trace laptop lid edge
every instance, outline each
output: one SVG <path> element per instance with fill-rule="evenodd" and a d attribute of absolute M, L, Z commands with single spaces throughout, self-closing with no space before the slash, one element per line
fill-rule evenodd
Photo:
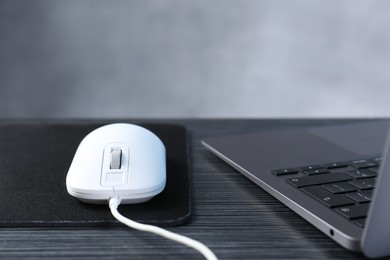
<path fill-rule="evenodd" d="M 390 255 L 390 246 L 389 248 L 390 232 L 389 224 L 390 218 L 390 209 L 389 205 L 390 195 L 390 190 L 388 186 L 390 183 L 390 129 L 389 129 L 386 142 L 384 149 L 382 161 L 377 180 L 376 181 L 376 185 L 369 210 L 365 228 L 364 227 L 361 243 L 361 247 L 364 254 L 368 257 L 381 257 Z"/>

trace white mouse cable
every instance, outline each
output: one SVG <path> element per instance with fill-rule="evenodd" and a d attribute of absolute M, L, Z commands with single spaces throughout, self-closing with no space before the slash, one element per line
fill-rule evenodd
<path fill-rule="evenodd" d="M 202 243 L 193 239 L 177 234 L 156 226 L 144 224 L 139 223 L 129 219 L 120 214 L 117 209 L 120 203 L 120 199 L 117 197 L 112 197 L 109 201 L 109 206 L 112 214 L 117 220 L 126 225 L 132 228 L 142 231 L 153 233 L 174 241 L 181 243 L 194 249 L 201 253 L 206 259 L 211 260 L 217 260 L 217 258 L 213 252 L 206 246 Z"/>

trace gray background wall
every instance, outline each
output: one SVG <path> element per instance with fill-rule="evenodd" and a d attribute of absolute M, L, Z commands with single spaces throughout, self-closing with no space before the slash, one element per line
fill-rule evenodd
<path fill-rule="evenodd" d="M 0 0 L 0 117 L 94 117 L 341 117 L 390 116 L 390 72 L 390 1 L 332 0 L 259 1 L 249 0 L 198 0 L 194 1 L 172 0 L 136 1 L 106 0 L 33 0 L 29 1 Z"/>

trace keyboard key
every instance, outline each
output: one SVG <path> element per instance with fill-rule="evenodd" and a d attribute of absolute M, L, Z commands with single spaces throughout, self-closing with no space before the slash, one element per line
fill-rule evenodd
<path fill-rule="evenodd" d="M 374 172 L 377 173 L 379 172 L 379 167 L 371 167 L 373 168 L 369 168 L 369 170 Z"/>
<path fill-rule="evenodd" d="M 310 166 L 300 167 L 299 170 L 304 171 L 302 172 L 309 171 L 323 168 L 321 165 L 312 165 Z"/>
<path fill-rule="evenodd" d="M 327 169 L 318 169 L 314 170 L 311 170 L 303 172 L 308 175 L 314 175 L 327 173 L 331 172 Z"/>
<path fill-rule="evenodd" d="M 349 192 L 354 191 L 358 190 L 357 189 L 356 187 L 346 182 L 339 182 L 337 183 L 327 184 L 320 186 L 323 188 L 327 190 L 332 193 L 337 194 Z"/>
<path fill-rule="evenodd" d="M 354 205 L 339 207 L 341 208 L 336 208 L 335 211 L 343 216 L 348 219 L 354 219 L 366 217 L 370 203 L 365 203 L 363 204 Z"/>
<path fill-rule="evenodd" d="M 332 163 L 323 165 L 324 168 L 330 169 L 343 168 L 348 166 L 348 163 L 346 162 L 338 162 L 336 163 Z"/>
<path fill-rule="evenodd" d="M 329 192 L 319 186 L 311 186 L 309 187 L 305 187 L 301 189 L 303 191 L 311 196 L 323 204 L 329 207 L 336 207 L 346 205 L 354 204 L 354 201 L 353 201 L 344 195 L 336 195 Z"/>
<path fill-rule="evenodd" d="M 342 173 L 336 172 L 337 173 L 319 174 L 321 175 L 308 176 L 293 178 L 287 179 L 286 181 L 293 186 L 298 188 L 307 186 L 324 184 L 336 182 L 340 182 L 345 181 L 352 180 L 352 176 L 346 175 Z"/>
<path fill-rule="evenodd" d="M 354 220 L 354 223 L 359 226 L 359 227 L 364 228 L 366 220 L 366 218 L 361 218 Z"/>
<path fill-rule="evenodd" d="M 362 160 L 358 161 L 354 161 L 351 165 L 356 168 L 360 169 L 374 167 L 378 166 L 378 162 L 374 161 Z"/>
<path fill-rule="evenodd" d="M 354 170 L 343 172 L 353 177 L 354 178 L 358 179 L 362 178 L 375 177 L 378 175 L 376 173 L 370 170 L 366 169 L 361 169 L 357 170 Z"/>
<path fill-rule="evenodd" d="M 299 172 L 299 170 L 295 168 L 288 168 L 290 169 L 285 169 L 273 170 L 272 173 L 277 176 L 285 175 L 290 174 L 294 174 Z"/>
<path fill-rule="evenodd" d="M 359 203 L 370 202 L 373 194 L 373 191 L 371 190 L 364 190 L 364 191 L 348 193 L 347 192 L 346 196 Z"/>
<path fill-rule="evenodd" d="M 375 183 L 376 179 L 374 178 L 369 178 L 365 179 L 361 179 L 350 181 L 348 182 L 352 185 L 361 190 L 367 189 L 371 189 L 375 187 Z"/>

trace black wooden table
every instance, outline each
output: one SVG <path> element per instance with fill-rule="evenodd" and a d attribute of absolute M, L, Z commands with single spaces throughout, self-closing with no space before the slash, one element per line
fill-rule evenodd
<path fill-rule="evenodd" d="M 200 140 L 205 137 L 279 129 L 311 125 L 315 126 L 340 123 L 354 120 L 317 119 L 313 120 L 169 120 L 132 120 L 132 122 L 165 122 L 183 125 L 189 130 L 190 148 L 190 168 L 192 181 L 193 213 L 192 220 L 185 225 L 167 228 L 170 230 L 201 241 L 211 248 L 220 259 L 307 258 L 348 258 L 353 259 L 364 258 L 362 254 L 351 252 L 341 247 L 263 190 L 209 152 L 201 145 Z M 124 228 L 76 228 L 72 229 L 26 228 L 0 228 L 0 258 L 85 258 L 94 259 L 98 258 L 119 259 L 202 259 L 201 255 L 191 249 L 159 237 L 122 227 Z M 35 121 L 31 123 L 77 122 L 77 120 L 52 121 Z M 79 120 L 81 124 L 86 120 Z M 101 122 L 95 120 L 90 122 Z"/>

